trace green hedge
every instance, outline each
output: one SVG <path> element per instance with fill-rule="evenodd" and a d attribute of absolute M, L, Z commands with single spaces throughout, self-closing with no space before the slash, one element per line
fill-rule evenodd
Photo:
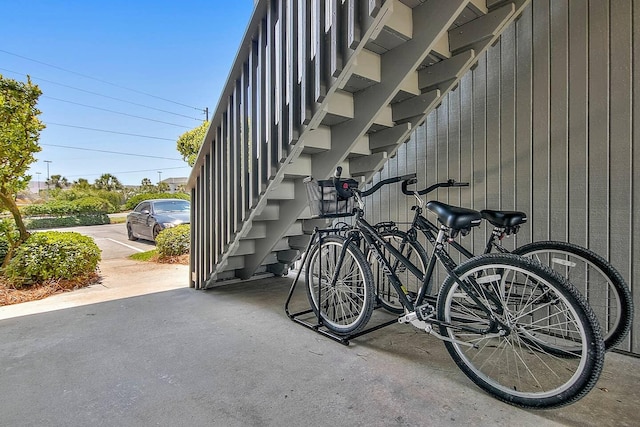
<path fill-rule="evenodd" d="M 156 239 L 156 248 L 160 257 L 164 257 L 177 256 L 189 253 L 190 247 L 190 224 L 183 224 L 175 227 L 165 229 L 159 233 Z"/>
<path fill-rule="evenodd" d="M 100 250 L 92 238 L 73 232 L 61 232 L 50 231 L 34 233 L 23 244 L 19 246 L 4 272 L 6 278 L 17 287 L 33 283 L 40 283 L 53 279 L 74 279 L 95 272 L 101 257 Z"/>
<path fill-rule="evenodd" d="M 83 214 L 91 214 L 112 213 L 117 210 L 108 200 L 94 196 L 89 196 L 74 200 L 56 200 L 40 204 L 29 205 L 22 208 L 23 215 L 28 216 L 59 216 Z"/>
<path fill-rule="evenodd" d="M 122 192 L 118 191 L 113 191 L 90 189 L 85 190 L 73 188 L 69 190 L 62 191 L 56 196 L 56 200 L 60 200 L 73 201 L 83 199 L 89 197 L 96 197 L 108 201 L 112 208 L 118 209 L 123 204 L 124 196 Z M 114 213 L 111 211 L 107 211 L 107 213 Z"/>
<path fill-rule="evenodd" d="M 185 193 L 142 193 L 132 197 L 126 201 L 125 206 L 125 210 L 131 210 L 135 208 L 139 203 L 145 200 L 154 199 L 160 199 L 175 198 L 179 199 L 190 200 L 190 196 Z"/>
<path fill-rule="evenodd" d="M 67 227 L 79 226 L 100 225 L 111 223 L 110 219 L 107 214 L 101 213 L 103 214 L 86 214 L 63 216 L 47 218 L 28 218 L 24 220 L 25 225 L 28 230 L 32 230 Z"/>

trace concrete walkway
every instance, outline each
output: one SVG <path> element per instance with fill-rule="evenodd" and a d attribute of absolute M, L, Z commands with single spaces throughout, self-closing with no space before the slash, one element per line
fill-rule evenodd
<path fill-rule="evenodd" d="M 597 388 L 579 402 L 564 408 L 545 411 L 526 411 L 502 403 L 481 391 L 456 367 L 440 341 L 402 325 L 394 325 L 356 339 L 347 348 L 290 321 L 282 310 L 292 278 L 266 279 L 202 292 L 186 288 L 188 267 L 120 261 L 106 261 L 102 265 L 103 285 L 30 303 L 0 308 L 0 389 L 4 390 L 0 405 L 0 425 L 5 426 L 339 426 L 442 426 L 467 424 L 477 426 L 511 425 L 540 427 L 549 425 L 640 426 L 640 359 L 609 353 Z M 294 308 L 304 305 L 304 295 L 297 295 Z"/>

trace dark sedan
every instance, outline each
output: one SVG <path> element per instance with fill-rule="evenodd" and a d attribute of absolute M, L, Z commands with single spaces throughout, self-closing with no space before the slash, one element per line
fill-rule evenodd
<path fill-rule="evenodd" d="M 155 241 L 156 237 L 163 229 L 190 222 L 190 202 L 182 199 L 153 199 L 140 202 L 133 211 L 127 215 L 126 223 L 128 238 L 131 240 L 143 239 Z"/>

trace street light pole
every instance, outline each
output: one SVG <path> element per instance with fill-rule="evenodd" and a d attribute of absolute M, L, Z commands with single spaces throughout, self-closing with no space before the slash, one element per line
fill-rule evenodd
<path fill-rule="evenodd" d="M 35 172 L 37 176 L 38 193 L 39 196 L 40 194 L 40 178 L 41 172 Z"/>
<path fill-rule="evenodd" d="M 47 179 L 46 183 L 47 187 L 47 198 L 48 198 L 50 187 L 50 183 L 49 166 L 51 162 L 52 164 L 52 161 L 48 160 L 44 160 L 45 163 L 47 163 Z"/>

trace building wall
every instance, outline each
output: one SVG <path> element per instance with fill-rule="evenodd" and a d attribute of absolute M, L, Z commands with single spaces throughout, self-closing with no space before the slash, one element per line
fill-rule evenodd
<path fill-rule="evenodd" d="M 552 1 L 535 0 L 516 23 L 506 30 L 499 43 L 491 48 L 476 67 L 414 133 L 410 141 L 402 147 L 373 181 L 403 173 L 417 172 L 421 187 L 448 178 L 470 182 L 470 188 L 441 191 L 432 197 L 447 202 L 475 208 L 516 209 L 529 213 L 529 223 L 509 245 L 520 245 L 533 240 L 564 240 L 588 247 L 610 260 L 634 290 L 640 271 L 640 233 L 640 125 L 640 82 L 640 2 L 630 0 Z M 367 212 L 372 221 L 393 219 L 406 222 L 412 202 L 392 187 L 372 196 Z M 640 354 L 640 322 L 636 320 L 631 334 L 619 348 Z M 464 241 L 479 252 L 486 238 L 486 230 L 478 230 Z M 640 295 L 636 291 L 635 304 L 640 307 Z"/>

